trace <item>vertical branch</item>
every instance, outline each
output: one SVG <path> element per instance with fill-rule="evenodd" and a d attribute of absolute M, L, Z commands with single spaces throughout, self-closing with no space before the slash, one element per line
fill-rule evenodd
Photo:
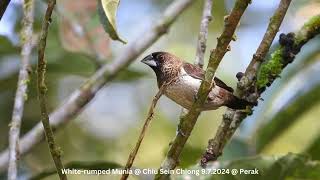
<path fill-rule="evenodd" d="M 146 131 L 150 124 L 154 114 L 154 109 L 158 101 L 164 92 L 165 90 L 172 81 L 171 79 L 171 81 L 162 85 L 153 99 L 151 105 L 149 109 L 148 114 L 142 129 L 139 136 L 138 140 L 134 148 L 131 152 L 127 161 L 126 165 L 124 169 L 127 170 L 123 174 L 121 178 L 121 180 L 125 180 L 128 178 L 129 174 L 128 172 L 129 170 L 132 166 L 134 160 L 137 154 L 143 139 L 145 135 Z"/>
<path fill-rule="evenodd" d="M 27 91 L 29 79 L 29 74 L 28 70 L 33 46 L 32 43 L 33 30 L 34 10 L 34 0 L 25 0 L 23 6 L 23 14 L 21 34 L 21 42 L 22 46 L 21 55 L 21 63 L 20 67 L 16 93 L 13 110 L 12 119 L 10 124 L 9 137 L 9 155 L 8 176 L 8 180 L 13 180 L 17 179 L 17 168 L 19 156 L 19 144 L 20 130 L 23 113 L 25 100 L 27 99 Z"/>
<path fill-rule="evenodd" d="M 1 0 L 0 3 L 0 20 L 1 20 L 3 15 L 7 8 L 10 2 L 10 0 Z"/>
<path fill-rule="evenodd" d="M 208 33 L 208 27 L 209 23 L 212 19 L 211 11 L 212 9 L 212 0 L 205 0 L 202 17 L 200 25 L 200 29 L 198 37 L 196 53 L 195 61 L 194 64 L 202 68 L 203 68 L 204 62 L 204 57 L 206 49 L 206 45 Z M 181 108 L 180 119 L 188 113 L 188 110 L 184 108 Z"/>
<path fill-rule="evenodd" d="M 202 18 L 200 26 L 200 30 L 199 32 L 197 46 L 196 55 L 195 64 L 202 68 L 204 64 L 204 57 L 206 49 L 206 45 L 208 33 L 208 27 L 209 23 L 212 19 L 211 10 L 212 10 L 213 0 L 205 0 L 203 11 Z"/>
<path fill-rule="evenodd" d="M 262 40 L 247 69 L 244 76 L 238 78 L 242 78 L 241 79 L 238 84 L 235 94 L 242 98 L 246 98 L 252 102 L 256 101 L 259 96 L 255 87 L 254 82 L 256 78 L 257 72 L 267 53 L 277 33 L 286 13 L 289 6 L 292 0 L 281 0 L 280 4 L 272 17 L 271 16 L 270 22 Z M 207 148 L 201 159 L 201 165 L 204 166 L 210 161 L 216 160 L 222 153 L 223 149 L 227 142 L 232 136 L 235 131 L 240 124 L 242 120 L 245 116 L 246 112 L 236 111 L 229 108 L 224 115 L 221 123 L 214 138 L 209 140 Z M 248 92 L 254 92 L 253 95 L 249 96 Z"/>
<path fill-rule="evenodd" d="M 48 111 L 47 113 L 46 98 L 46 94 L 47 88 L 45 82 L 46 65 L 46 61 L 44 55 L 45 54 L 46 42 L 48 31 L 49 26 L 52 20 L 51 17 L 56 1 L 54 0 L 49 0 L 48 5 L 43 22 L 41 32 L 39 44 L 38 49 L 38 67 L 37 71 L 38 79 L 38 96 L 40 103 L 41 116 L 41 120 L 43 125 L 45 134 L 51 155 L 58 173 L 61 180 L 65 180 L 67 179 L 66 175 L 62 173 L 62 169 L 64 168 L 62 162 L 60 158 L 61 154 L 61 150 L 60 149 L 55 142 L 55 141 L 52 129 L 50 125 Z"/>
<path fill-rule="evenodd" d="M 207 69 L 206 68 L 205 78 L 202 82 L 198 92 L 196 100 L 187 114 L 181 118 L 178 127 L 178 132 L 176 136 L 172 142 L 168 152 L 160 168 L 160 169 L 169 170 L 174 169 L 177 165 L 180 155 L 185 144 L 188 139 L 201 112 L 200 109 L 203 105 L 209 93 L 214 85 L 213 80 L 215 73 L 223 57 L 228 50 L 228 47 L 231 40 L 238 24 L 244 12 L 251 1 L 249 0 L 237 0 L 229 16 L 225 17 L 225 24 L 224 29 L 221 35 L 218 39 L 218 42 L 215 50 L 211 51 L 209 62 Z M 170 174 L 157 174 L 156 179 L 167 179 Z"/>

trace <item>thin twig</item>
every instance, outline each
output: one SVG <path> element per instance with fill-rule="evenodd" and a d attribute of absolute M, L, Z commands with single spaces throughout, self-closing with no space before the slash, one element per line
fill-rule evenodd
<path fill-rule="evenodd" d="M 126 172 L 122 175 L 121 180 L 125 180 L 127 179 L 129 175 L 129 171 L 132 166 L 134 160 L 137 154 L 140 147 L 142 141 L 149 126 L 153 118 L 154 113 L 154 109 L 158 101 L 163 94 L 167 87 L 171 84 L 172 80 L 170 82 L 166 83 L 163 84 L 159 89 L 157 93 L 153 99 L 146 118 L 142 129 L 140 133 L 139 137 L 134 148 L 131 152 L 127 161 L 126 165 L 124 169 L 125 171 Z"/>
<path fill-rule="evenodd" d="M 208 27 L 209 23 L 212 19 L 211 10 L 212 10 L 213 0 L 205 0 L 203 11 L 202 18 L 200 26 L 200 31 L 199 31 L 197 47 L 196 54 L 195 64 L 202 68 L 204 64 L 204 57 L 206 49 L 207 38 L 208 34 Z"/>
<path fill-rule="evenodd" d="M 277 33 L 286 13 L 289 6 L 292 0 L 281 0 L 281 1 L 273 16 L 271 17 L 270 22 L 262 40 L 247 69 L 244 75 L 239 82 L 235 93 L 238 97 L 242 98 L 246 98 L 252 102 L 256 102 L 259 95 L 258 95 L 256 90 L 254 81 L 257 75 L 257 71 L 264 59 Z M 220 125 L 214 138 L 209 140 L 208 146 L 206 150 L 201 159 L 201 165 L 206 166 L 207 162 L 215 160 L 222 154 L 223 149 L 227 142 L 231 137 L 241 122 L 239 118 L 243 116 L 246 112 L 231 110 L 233 109 L 227 109 L 226 113 L 223 115 L 223 119 Z M 249 91 L 251 94 L 249 97 Z M 254 95 L 255 97 L 251 96 Z"/>
<path fill-rule="evenodd" d="M 54 130 L 63 128 L 66 124 L 80 113 L 86 104 L 87 104 L 92 100 L 95 94 L 106 84 L 114 79 L 121 71 L 127 67 L 142 53 L 162 36 L 166 33 L 171 25 L 183 11 L 193 3 L 197 1 L 194 0 L 177 0 L 170 4 L 164 12 L 162 17 L 152 27 L 142 34 L 134 41 L 125 48 L 120 55 L 109 64 L 107 64 L 102 67 L 77 90 L 70 95 L 68 99 L 53 112 L 50 115 L 50 125 Z M 23 155 L 29 152 L 36 145 L 44 139 L 43 128 L 39 123 L 34 127 L 20 139 L 20 155 Z M 8 160 L 8 150 L 4 150 L 0 155 L 0 172 L 4 170 L 7 166 Z"/>
<path fill-rule="evenodd" d="M 196 100 L 193 104 L 187 115 L 181 118 L 178 127 L 178 132 L 176 136 L 172 142 L 168 152 L 165 159 L 161 165 L 160 169 L 169 170 L 174 169 L 177 165 L 180 155 L 185 144 L 188 139 L 199 116 L 201 112 L 200 107 L 202 107 L 209 93 L 214 85 L 212 82 L 216 71 L 223 57 L 228 50 L 228 47 L 231 40 L 242 15 L 251 1 L 252 0 L 237 0 L 229 16 L 225 17 L 225 24 L 224 29 L 221 35 L 218 39 L 218 42 L 215 50 L 212 50 L 210 56 L 209 63 L 205 73 L 205 77 L 200 86 L 197 96 Z M 158 173 L 156 176 L 156 179 L 167 179 L 170 174 L 162 174 Z"/>
<path fill-rule="evenodd" d="M 45 82 L 46 65 L 46 61 L 44 55 L 45 54 L 46 42 L 49 26 L 52 20 L 51 21 L 51 16 L 56 3 L 56 1 L 54 0 L 49 0 L 48 5 L 42 25 L 41 33 L 40 38 L 38 49 L 38 66 L 37 71 L 38 79 L 37 83 L 38 87 L 38 98 L 40 102 L 41 118 L 41 119 L 44 129 L 45 134 L 50 152 L 54 162 L 56 168 L 58 173 L 61 180 L 67 180 L 67 176 L 61 171 L 64 169 L 61 159 L 60 160 L 61 155 L 61 151 L 57 144 L 56 144 L 51 126 L 50 127 L 49 116 L 47 111 L 46 98 L 46 94 L 47 88 Z"/>
<path fill-rule="evenodd" d="M 203 68 L 204 62 L 204 56 L 206 51 L 206 47 L 208 32 L 208 27 L 209 23 L 212 19 L 211 10 L 212 12 L 212 7 L 213 3 L 211 2 L 214 0 L 205 0 L 203 10 L 203 12 L 200 25 L 200 29 L 198 37 L 196 53 L 195 62 L 193 63 L 201 68 Z M 188 110 L 184 108 L 181 108 L 180 119 L 188 113 Z"/>
<path fill-rule="evenodd" d="M 2 17 L 6 10 L 10 2 L 10 0 L 1 0 L 0 3 L 0 22 L 2 18 Z"/>
<path fill-rule="evenodd" d="M 30 64 L 29 66 L 33 46 L 32 45 L 33 26 L 34 14 L 34 0 L 25 0 L 23 6 L 23 15 L 21 35 L 21 42 L 22 46 L 21 55 L 21 62 L 17 87 L 12 116 L 12 120 L 10 124 L 9 137 L 9 155 L 8 176 L 8 180 L 13 180 L 17 179 L 17 170 L 19 155 L 19 145 L 20 129 L 23 115 L 24 107 L 25 100 L 27 99 L 27 93 L 29 78 L 29 72 Z"/>

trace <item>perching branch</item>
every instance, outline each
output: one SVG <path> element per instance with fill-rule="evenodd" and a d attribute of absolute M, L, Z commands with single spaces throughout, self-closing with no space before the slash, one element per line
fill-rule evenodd
<path fill-rule="evenodd" d="M 228 51 L 228 47 L 231 40 L 242 15 L 247 7 L 251 1 L 249 0 L 237 0 L 229 16 L 225 17 L 225 24 L 224 29 L 221 35 L 218 39 L 218 42 L 215 50 L 212 50 L 210 56 L 209 63 L 205 73 L 205 77 L 200 86 L 197 96 L 196 100 L 189 111 L 184 117 L 180 118 L 180 122 L 178 126 L 178 132 L 176 136 L 172 142 L 168 152 L 160 168 L 160 169 L 169 170 L 174 169 L 177 165 L 179 158 L 181 152 L 185 144 L 191 133 L 199 115 L 200 115 L 200 107 L 202 107 L 209 93 L 214 85 L 212 82 L 217 68 L 226 52 Z M 155 179 L 167 179 L 170 174 L 157 174 Z"/>
<path fill-rule="evenodd" d="M 29 79 L 29 72 L 30 64 L 29 66 L 33 46 L 32 43 L 33 28 L 34 14 L 34 0 L 25 0 L 23 6 L 23 15 L 21 35 L 21 42 L 22 46 L 21 55 L 21 63 L 20 67 L 16 93 L 13 110 L 12 119 L 10 124 L 9 137 L 9 155 L 8 176 L 8 180 L 13 180 L 17 179 L 17 168 L 19 156 L 19 142 L 21 122 L 22 120 L 25 100 L 27 99 L 27 91 Z"/>
<path fill-rule="evenodd" d="M 192 4 L 196 0 L 177 0 L 170 4 L 163 14 L 162 18 L 157 22 L 148 30 L 139 36 L 139 38 L 130 44 L 122 51 L 121 55 L 109 64 L 107 64 L 102 67 L 77 90 L 71 94 L 69 98 L 57 109 L 52 113 L 50 115 L 50 121 L 51 127 L 55 130 L 63 127 L 72 119 L 78 115 L 99 90 L 107 83 L 113 80 L 118 74 L 120 72 L 127 67 L 142 53 L 157 40 L 166 33 L 171 25 L 184 10 Z M 28 153 L 33 147 L 44 139 L 43 128 L 40 123 L 39 123 L 20 139 L 20 155 Z M 0 154 L 0 171 L 7 167 L 8 159 L 8 150 L 6 150 Z"/>
<path fill-rule="evenodd" d="M 213 0 L 205 0 L 204 5 L 201 23 L 200 25 L 200 29 L 198 37 L 198 42 L 197 46 L 196 55 L 195 64 L 202 68 L 204 64 L 204 57 L 206 49 L 207 38 L 208 34 L 208 27 L 209 23 L 212 19 L 211 11 L 212 9 Z"/>
<path fill-rule="evenodd" d="M 154 114 L 154 109 L 158 101 L 163 94 L 167 87 L 171 84 L 172 80 L 171 81 L 163 84 L 159 89 L 157 93 L 153 99 L 151 105 L 149 109 L 148 114 L 142 129 L 138 138 L 138 140 L 134 148 L 131 152 L 127 161 L 126 165 L 124 169 L 126 170 L 124 174 L 122 175 L 121 180 L 125 180 L 128 178 L 129 174 L 130 173 L 127 173 L 132 166 L 134 160 L 137 154 L 140 147 L 142 141 L 145 135 L 146 131 L 150 124 Z"/>
<path fill-rule="evenodd" d="M 202 17 L 200 25 L 200 29 L 198 37 L 196 53 L 195 61 L 194 64 L 202 68 L 203 68 L 204 62 L 204 57 L 206 49 L 206 45 L 208 33 L 208 27 L 209 23 L 212 19 L 211 11 L 212 9 L 212 0 L 205 0 L 204 4 Z M 188 113 L 188 110 L 184 108 L 181 108 L 180 118 Z"/>
<path fill-rule="evenodd" d="M 247 84 L 244 88 L 240 89 L 241 85 L 239 85 L 236 91 L 240 94 L 244 94 L 244 97 L 249 97 L 250 100 L 258 101 L 257 100 L 265 90 L 266 86 L 270 86 L 273 82 L 280 74 L 287 65 L 292 62 L 295 56 L 300 50 L 302 46 L 316 35 L 320 33 L 320 15 L 318 15 L 305 24 L 299 31 L 294 34 L 290 33 L 287 35 L 280 35 L 280 42 L 281 46 L 275 50 L 270 59 L 262 64 L 255 67 L 258 70 L 256 78 L 258 80 L 254 80 L 252 84 Z M 245 112 L 235 111 L 228 109 L 224 115 L 222 122 L 214 139 L 210 140 L 207 150 L 203 157 L 207 159 L 206 161 L 216 160 L 221 154 L 224 147 L 227 142 L 232 136 L 242 121 L 246 116 L 250 115 L 250 112 Z M 239 83 L 243 82 L 243 79 L 252 79 L 248 76 L 253 72 L 250 73 L 249 67 L 251 68 L 255 66 L 249 66 L 244 76 Z M 275 14 L 278 12 L 279 14 L 279 8 L 287 8 L 290 2 L 285 2 L 281 1 L 281 4 Z M 249 87 L 253 87 L 254 91 Z M 203 165 L 205 165 L 205 161 L 203 161 Z M 225 129 L 221 127 L 226 126 Z"/>
<path fill-rule="evenodd" d="M 50 125 L 48 112 L 47 111 L 46 98 L 46 94 L 47 88 L 45 82 L 46 65 L 46 61 L 44 56 L 45 54 L 46 42 L 48 31 L 49 26 L 51 22 L 51 16 L 56 3 L 56 0 L 49 0 L 48 5 L 42 25 L 41 33 L 38 48 L 38 62 L 37 73 L 38 81 L 37 79 L 38 93 L 38 97 L 40 104 L 41 115 L 41 119 L 44 129 L 44 131 L 49 148 L 52 157 L 57 171 L 61 180 L 66 180 L 67 176 L 61 172 L 64 168 L 61 159 L 60 160 L 61 155 L 61 151 L 55 141 L 54 137 L 53 132 Z"/>
<path fill-rule="evenodd" d="M 0 22 L 2 18 L 2 17 L 8 6 L 10 2 L 10 0 L 1 0 L 0 3 Z"/>

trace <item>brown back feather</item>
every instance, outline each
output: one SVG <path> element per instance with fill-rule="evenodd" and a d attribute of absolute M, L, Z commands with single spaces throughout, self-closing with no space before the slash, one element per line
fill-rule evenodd
<path fill-rule="evenodd" d="M 199 67 L 191 64 L 189 63 L 185 63 L 184 62 L 183 67 L 187 74 L 194 78 L 202 80 L 204 80 L 205 75 L 205 71 Z M 232 93 L 234 92 L 233 88 L 230 87 L 223 82 L 223 81 L 216 77 L 214 77 L 215 84 L 220 87 L 227 90 L 228 91 Z"/>

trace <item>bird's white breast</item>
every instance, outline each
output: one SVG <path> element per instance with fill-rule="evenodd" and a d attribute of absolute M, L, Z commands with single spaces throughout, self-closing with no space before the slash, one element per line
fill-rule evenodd
<path fill-rule="evenodd" d="M 181 69 L 178 80 L 172 83 L 166 90 L 165 95 L 169 98 L 177 103 L 182 106 L 189 109 L 191 106 L 193 102 L 201 83 L 201 80 L 194 78 L 190 76 L 185 72 L 183 68 Z"/>

